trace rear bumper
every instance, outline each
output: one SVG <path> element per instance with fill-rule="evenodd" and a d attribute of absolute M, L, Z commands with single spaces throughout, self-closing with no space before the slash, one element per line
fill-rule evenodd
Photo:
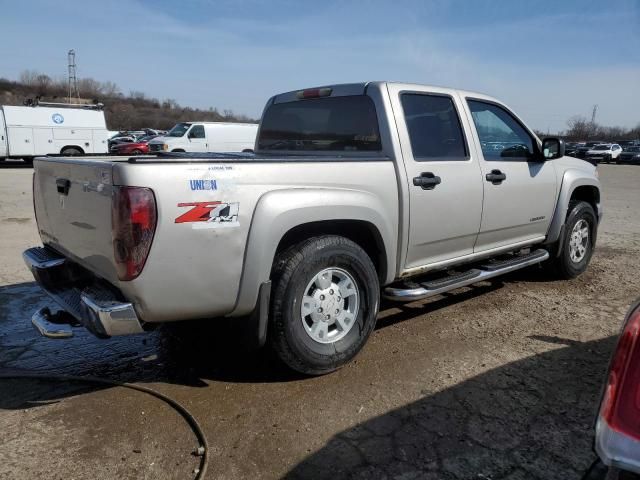
<path fill-rule="evenodd" d="M 48 248 L 35 247 L 22 252 L 25 262 L 39 285 L 59 306 L 73 317 L 82 325 L 95 335 L 104 338 L 112 336 L 135 334 L 143 332 L 142 323 L 138 317 L 132 304 L 123 300 L 120 295 L 112 286 L 98 279 L 85 270 L 73 264 L 56 252 Z"/>

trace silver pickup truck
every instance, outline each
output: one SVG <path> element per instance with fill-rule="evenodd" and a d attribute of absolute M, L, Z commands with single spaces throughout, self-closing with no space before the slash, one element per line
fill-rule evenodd
<path fill-rule="evenodd" d="M 253 154 L 164 154 L 126 158 L 37 158 L 33 184 L 35 213 L 43 246 L 24 251 L 25 260 L 38 282 L 62 308 L 39 310 L 31 321 L 45 337 L 69 337 L 73 326 L 82 325 L 99 337 L 142 333 L 165 321 L 235 317 L 244 322 L 257 345 L 269 344 L 290 368 L 313 375 L 333 371 L 357 355 L 374 328 L 381 296 L 395 301 L 416 301 L 535 264 L 544 264 L 564 279 L 583 273 L 590 261 L 602 212 L 599 177 L 593 164 L 564 155 L 563 141 L 553 138 L 542 141 L 505 105 L 486 95 L 438 87 L 373 81 L 300 90 L 273 96 L 265 107 Z"/>

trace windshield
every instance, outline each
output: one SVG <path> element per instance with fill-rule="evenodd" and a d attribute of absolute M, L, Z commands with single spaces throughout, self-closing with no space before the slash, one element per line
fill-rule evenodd
<path fill-rule="evenodd" d="M 362 95 L 326 97 L 272 104 L 263 115 L 257 149 L 264 150 L 332 151 L 381 151 L 381 143 L 375 107 L 370 97 Z"/>
<path fill-rule="evenodd" d="M 191 124 L 187 123 L 177 123 L 166 135 L 166 136 L 171 137 L 180 137 L 184 136 L 184 135 L 189 128 Z"/>
<path fill-rule="evenodd" d="M 139 137 L 137 141 L 140 142 L 147 142 L 156 137 L 158 135 L 146 135 L 146 136 Z"/>
<path fill-rule="evenodd" d="M 629 152 L 640 152 L 640 147 L 638 146 L 632 146 L 630 147 L 626 147 L 625 150 Z"/>
<path fill-rule="evenodd" d="M 610 146 L 608 145 L 598 145 L 594 147 L 593 150 L 609 150 L 610 148 Z"/>

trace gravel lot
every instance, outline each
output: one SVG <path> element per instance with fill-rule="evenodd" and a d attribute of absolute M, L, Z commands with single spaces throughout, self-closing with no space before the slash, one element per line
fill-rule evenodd
<path fill-rule="evenodd" d="M 578 479 L 592 460 L 592 423 L 607 362 L 626 309 L 640 293 L 637 276 L 640 251 L 640 167 L 609 165 L 599 167 L 604 189 L 605 219 L 600 229 L 598 246 L 587 274 L 568 282 L 552 281 L 535 268 L 423 302 L 383 305 L 376 331 L 356 361 L 336 373 L 318 378 L 302 378 L 280 367 L 267 352 L 244 353 L 234 341 L 230 327 L 223 323 L 166 328 L 145 336 L 101 341 L 80 330 L 72 340 L 54 341 L 38 337 L 28 322 L 33 309 L 49 303 L 32 281 L 20 257 L 22 249 L 39 243 L 31 205 L 31 169 L 8 165 L 0 168 L 0 367 L 0 373 L 23 371 L 97 376 L 149 385 L 183 403 L 203 426 L 210 444 L 209 478 L 299 478 Z M 0 380 L 0 478 L 190 478 L 199 461 L 191 453 L 198 443 L 180 416 L 156 399 L 120 388 L 101 388 L 50 381 Z"/>

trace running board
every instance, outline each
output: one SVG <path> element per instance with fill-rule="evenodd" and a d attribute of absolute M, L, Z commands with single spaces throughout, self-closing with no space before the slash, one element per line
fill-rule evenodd
<path fill-rule="evenodd" d="M 458 288 L 466 286 L 486 280 L 542 262 L 549 258 L 549 253 L 543 249 L 538 249 L 527 254 L 504 260 L 494 260 L 482 265 L 478 268 L 439 279 L 420 283 L 411 282 L 403 287 L 387 287 L 383 293 L 384 298 L 391 300 L 407 302 L 425 299 Z"/>

